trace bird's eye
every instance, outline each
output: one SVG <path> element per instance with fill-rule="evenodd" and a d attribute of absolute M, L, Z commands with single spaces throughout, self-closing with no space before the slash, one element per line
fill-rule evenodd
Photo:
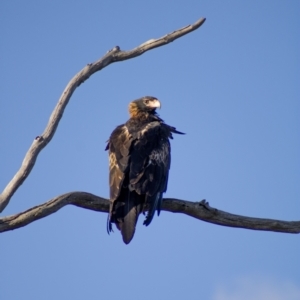
<path fill-rule="evenodd" d="M 145 100 L 145 103 L 148 104 L 149 104 L 150 100 Z"/>

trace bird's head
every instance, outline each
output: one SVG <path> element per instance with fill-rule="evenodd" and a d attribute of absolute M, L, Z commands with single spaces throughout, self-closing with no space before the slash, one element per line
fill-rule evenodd
<path fill-rule="evenodd" d="M 157 98 L 150 96 L 145 96 L 143 97 L 133 101 L 129 104 L 129 112 L 131 117 L 134 117 L 138 115 L 139 113 L 154 114 L 156 109 L 161 107 L 161 103 L 160 102 Z"/>

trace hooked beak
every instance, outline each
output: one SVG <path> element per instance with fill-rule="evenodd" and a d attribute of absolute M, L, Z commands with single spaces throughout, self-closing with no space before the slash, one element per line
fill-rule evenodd
<path fill-rule="evenodd" d="M 161 104 L 159 100 L 157 99 L 153 99 L 155 100 L 151 101 L 150 107 L 153 108 L 159 108 L 160 109 L 161 108 Z"/>

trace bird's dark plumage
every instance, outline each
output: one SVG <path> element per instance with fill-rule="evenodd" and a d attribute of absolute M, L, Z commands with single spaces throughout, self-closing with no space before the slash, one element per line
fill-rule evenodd
<path fill-rule="evenodd" d="M 109 172 L 110 194 L 110 208 L 108 220 L 108 232 L 112 232 L 112 222 L 121 231 L 124 243 L 128 244 L 133 237 L 136 225 L 139 215 L 144 209 L 146 204 L 148 209 L 144 225 L 148 226 L 151 223 L 156 209 L 159 216 L 163 194 L 167 190 L 168 176 L 171 160 L 169 139 L 172 138 L 172 133 L 184 134 L 172 127 L 168 125 L 156 114 L 155 109 L 160 107 L 160 102 L 154 97 L 146 96 L 130 103 L 129 108 L 130 118 L 126 123 L 119 126 L 112 132 L 105 150 L 109 150 Z"/>

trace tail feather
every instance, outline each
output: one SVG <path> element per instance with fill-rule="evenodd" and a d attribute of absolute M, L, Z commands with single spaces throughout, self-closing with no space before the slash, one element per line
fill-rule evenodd
<path fill-rule="evenodd" d="M 138 219 L 138 217 L 142 210 L 142 201 L 141 196 L 134 191 L 131 192 L 127 190 L 128 192 L 122 194 L 123 198 L 111 204 L 111 214 L 110 212 L 107 228 L 108 232 L 112 232 L 112 223 L 116 223 L 115 224 L 118 230 L 120 230 L 125 244 L 129 244 L 132 239 L 134 235 L 136 226 Z"/>
<path fill-rule="evenodd" d="M 123 222 L 119 223 L 122 236 L 123 240 L 125 244 L 129 244 L 132 239 L 134 235 L 137 222 L 138 221 L 138 217 L 141 211 L 141 204 L 136 203 L 131 199 L 125 204 L 124 209 L 124 215 Z"/>

